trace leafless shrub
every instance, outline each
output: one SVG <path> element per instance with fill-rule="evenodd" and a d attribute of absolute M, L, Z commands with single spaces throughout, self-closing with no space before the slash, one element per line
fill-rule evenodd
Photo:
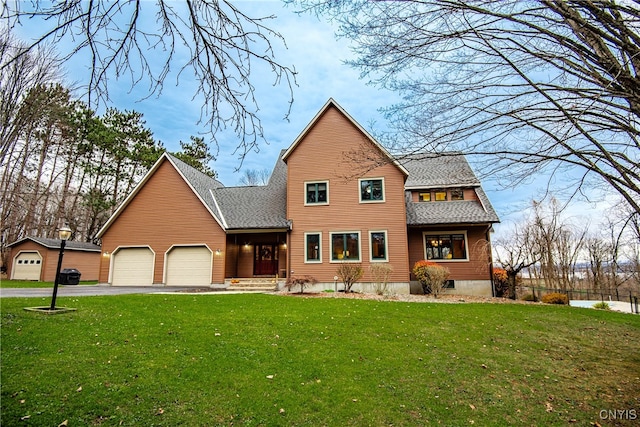
<path fill-rule="evenodd" d="M 393 268 L 390 264 L 384 263 L 375 263 L 370 266 L 370 271 L 373 278 L 374 290 L 377 295 L 385 295 L 388 291 L 388 284 L 390 277 L 393 272 Z"/>
<path fill-rule="evenodd" d="M 434 262 L 423 260 L 416 263 L 413 268 L 413 273 L 422 285 L 425 294 L 430 294 L 437 298 L 444 290 L 446 286 L 446 282 L 450 274 L 449 269 L 441 266 Z"/>
<path fill-rule="evenodd" d="M 291 292 L 295 287 L 300 286 L 300 293 L 304 293 L 304 288 L 312 285 L 317 283 L 317 281 L 314 277 L 307 275 L 303 276 L 292 276 L 287 279 L 285 286 Z"/>
<path fill-rule="evenodd" d="M 337 274 L 341 279 L 344 284 L 345 292 L 351 292 L 352 285 L 355 283 L 362 277 L 364 273 L 364 269 L 360 263 L 341 263 L 337 270 Z"/>

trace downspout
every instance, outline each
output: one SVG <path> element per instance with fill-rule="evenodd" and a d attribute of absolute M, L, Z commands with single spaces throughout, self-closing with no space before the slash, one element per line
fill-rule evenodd
<path fill-rule="evenodd" d="M 290 271 L 291 261 L 291 237 L 290 239 L 292 229 L 293 227 L 293 220 L 288 220 L 288 225 L 286 237 L 287 248 L 286 257 L 286 279 L 288 280 L 290 276 L 293 273 Z"/>
<path fill-rule="evenodd" d="M 489 261 L 489 270 L 491 286 L 492 293 L 492 297 L 496 297 L 496 292 L 495 288 L 494 277 L 492 251 L 492 247 L 490 237 L 490 232 L 492 228 L 492 225 L 489 225 L 485 234 L 486 235 L 486 239 L 488 243 Z"/>

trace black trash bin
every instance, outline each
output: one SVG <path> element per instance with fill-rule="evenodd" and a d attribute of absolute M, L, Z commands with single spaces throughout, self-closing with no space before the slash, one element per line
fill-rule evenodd
<path fill-rule="evenodd" d="M 80 280 L 81 274 L 77 269 L 64 269 L 60 272 L 59 279 L 59 285 L 78 285 Z"/>

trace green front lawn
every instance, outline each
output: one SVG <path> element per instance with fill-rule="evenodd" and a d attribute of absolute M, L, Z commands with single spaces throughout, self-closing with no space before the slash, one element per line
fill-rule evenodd
<path fill-rule="evenodd" d="M 53 288 L 54 283 L 52 282 L 29 281 L 19 280 L 10 280 L 2 279 L 0 282 L 0 288 Z M 79 285 L 96 285 L 98 281 L 80 281 Z M 68 285 L 71 286 L 76 286 L 74 285 Z"/>
<path fill-rule="evenodd" d="M 68 314 L 48 315 L 24 311 L 22 307 L 48 304 L 46 299 L 2 299 L 1 425 L 58 425 L 67 420 L 68 426 L 155 426 L 233 426 L 313 426 L 518 425 L 637 425 L 637 420 L 602 420 L 602 411 L 625 410 L 640 417 L 640 316 L 561 306 L 510 304 L 432 304 L 272 295 L 188 295 L 184 294 L 59 298 L 59 305 L 79 309 Z"/>

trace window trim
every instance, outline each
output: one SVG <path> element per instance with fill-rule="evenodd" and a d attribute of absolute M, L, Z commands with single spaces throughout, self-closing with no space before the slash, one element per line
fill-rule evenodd
<path fill-rule="evenodd" d="M 329 204 L 329 180 L 313 180 L 309 181 L 304 181 L 303 197 L 304 199 L 304 206 L 321 206 Z M 307 197 L 307 186 L 310 184 L 326 184 L 326 202 L 308 202 Z"/>
<path fill-rule="evenodd" d="M 367 177 L 358 179 L 358 198 L 359 202 L 364 204 L 369 203 L 384 203 L 386 200 L 386 194 L 385 181 L 384 177 Z M 378 200 L 362 200 L 362 181 L 381 181 L 382 189 L 382 199 Z"/>
<path fill-rule="evenodd" d="M 388 234 L 387 230 L 369 230 L 369 258 L 370 262 L 374 263 L 387 262 L 389 261 L 388 240 Z M 384 252 L 385 256 L 384 259 L 373 259 L 373 233 L 380 233 L 384 234 Z"/>
<path fill-rule="evenodd" d="M 431 259 L 434 261 L 447 263 L 454 262 L 469 262 L 469 248 L 467 230 L 453 230 L 449 231 L 423 231 L 423 238 L 422 242 L 423 252 L 423 259 L 428 260 L 427 255 L 427 248 L 426 244 L 427 240 L 427 236 L 446 235 L 463 235 L 464 239 L 465 249 L 465 258 L 452 259 L 441 258 Z"/>
<path fill-rule="evenodd" d="M 304 264 L 322 264 L 322 232 L 304 232 Z M 319 255 L 319 260 L 312 260 L 308 259 L 308 242 L 307 237 L 310 235 L 319 235 L 319 249 L 318 247 Z"/>
<path fill-rule="evenodd" d="M 350 230 L 345 231 L 339 231 L 329 232 L 329 239 L 330 251 L 329 255 L 330 263 L 358 263 L 362 262 L 362 240 L 360 231 Z M 346 259 L 348 260 L 340 259 L 333 259 L 333 235 L 347 235 L 349 234 L 358 234 L 358 251 L 359 255 L 358 259 Z"/>

